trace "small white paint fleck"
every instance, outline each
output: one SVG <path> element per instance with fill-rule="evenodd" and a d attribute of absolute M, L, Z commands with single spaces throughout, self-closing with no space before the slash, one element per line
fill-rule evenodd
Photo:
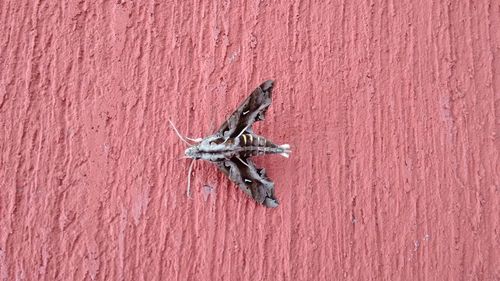
<path fill-rule="evenodd" d="M 233 52 L 229 55 L 228 59 L 228 63 L 232 63 L 236 61 L 239 56 L 240 52 L 239 50 Z"/>
<path fill-rule="evenodd" d="M 202 191 L 204 201 L 207 201 L 210 195 L 215 193 L 215 188 L 207 184 L 203 186 Z"/>
<path fill-rule="evenodd" d="M 414 250 L 415 251 L 417 251 L 419 247 L 420 243 L 418 240 L 415 240 L 414 243 L 414 247 L 415 245 Z"/>

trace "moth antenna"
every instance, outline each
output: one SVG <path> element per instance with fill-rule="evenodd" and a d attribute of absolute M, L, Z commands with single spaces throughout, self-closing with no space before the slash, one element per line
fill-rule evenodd
<path fill-rule="evenodd" d="M 169 118 L 169 122 L 172 127 L 179 138 L 184 142 L 190 146 L 191 146 L 193 145 L 189 143 L 186 139 L 188 139 L 194 141 L 195 141 L 199 139 L 192 140 L 194 139 L 187 138 L 182 136 L 177 129 L 171 120 Z M 200 141 L 196 141 L 198 142 Z"/>
<path fill-rule="evenodd" d="M 197 139 L 190 138 L 185 136 L 186 139 L 197 143 L 201 142 L 203 139 L 201 138 L 195 138 Z"/>
<path fill-rule="evenodd" d="M 191 198 L 190 188 L 191 182 L 191 178 L 192 168 L 194 164 L 194 160 L 192 160 L 189 166 L 188 171 L 187 188 L 187 193 L 186 193 L 188 198 Z"/>

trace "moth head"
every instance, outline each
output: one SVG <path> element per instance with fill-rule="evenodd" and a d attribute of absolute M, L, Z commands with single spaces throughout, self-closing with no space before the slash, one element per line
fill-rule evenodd
<path fill-rule="evenodd" d="M 190 158 L 194 159 L 198 159 L 201 158 L 201 154 L 198 146 L 189 146 L 185 151 L 185 155 Z"/>
<path fill-rule="evenodd" d="M 197 159 L 201 158 L 200 154 L 200 150 L 198 146 L 191 143 L 189 141 L 196 143 L 199 143 L 203 141 L 203 139 L 192 139 L 181 135 L 171 120 L 169 120 L 169 122 L 172 127 L 179 138 L 185 143 L 189 146 L 185 151 L 185 156 L 189 157 L 187 158 Z"/>

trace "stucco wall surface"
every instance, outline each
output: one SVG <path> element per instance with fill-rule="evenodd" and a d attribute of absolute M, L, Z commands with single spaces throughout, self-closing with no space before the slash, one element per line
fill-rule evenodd
<path fill-rule="evenodd" d="M 499 175 L 500 5 L 499 1 L 393 1 L 152 1 L 76 1 L 0 0 L 0 280 L 500 280 L 500 188 Z M 210 163 L 196 162 L 192 177 L 192 199 L 185 196 L 189 161 L 182 158 L 185 147 L 168 125 L 168 118 L 187 136 L 198 137 L 209 135 L 260 82 L 275 78 L 274 100 L 265 122 L 257 123 L 254 130 L 278 143 L 290 143 L 294 152 L 289 160 L 272 155 L 256 159 L 274 181 L 281 204 L 276 210 L 257 206 Z"/>

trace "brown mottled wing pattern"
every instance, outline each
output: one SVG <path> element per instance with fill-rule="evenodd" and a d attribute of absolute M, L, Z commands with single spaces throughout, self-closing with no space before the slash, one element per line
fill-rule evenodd
<path fill-rule="evenodd" d="M 248 158 L 244 158 L 234 157 L 234 158 L 216 163 L 222 172 L 228 176 L 230 180 L 237 184 L 246 194 L 250 196 L 258 203 L 270 208 L 274 208 L 278 206 L 279 202 L 275 196 L 274 191 L 274 183 L 267 177 L 264 169 L 256 168 L 253 162 Z"/>
<path fill-rule="evenodd" d="M 247 157 L 243 155 L 238 156 L 215 163 L 223 173 L 227 175 L 229 179 L 238 185 L 245 193 L 253 198 L 258 203 L 270 208 L 278 207 L 279 203 L 274 194 L 274 184 L 266 175 L 264 169 L 256 168 L 253 162 Z M 265 114 L 272 101 L 272 92 L 274 81 L 270 80 L 264 82 L 252 92 L 248 98 L 237 108 L 216 133 L 226 139 L 235 137 L 244 130 L 252 134 L 252 126 L 254 122 L 264 120 Z"/>
<path fill-rule="evenodd" d="M 254 90 L 251 94 L 232 114 L 217 132 L 226 139 L 237 136 L 242 130 L 246 128 L 246 131 L 251 132 L 251 126 L 256 121 L 264 120 L 266 110 L 271 105 L 272 99 L 272 92 L 274 81 L 272 80 L 267 80 Z"/>

